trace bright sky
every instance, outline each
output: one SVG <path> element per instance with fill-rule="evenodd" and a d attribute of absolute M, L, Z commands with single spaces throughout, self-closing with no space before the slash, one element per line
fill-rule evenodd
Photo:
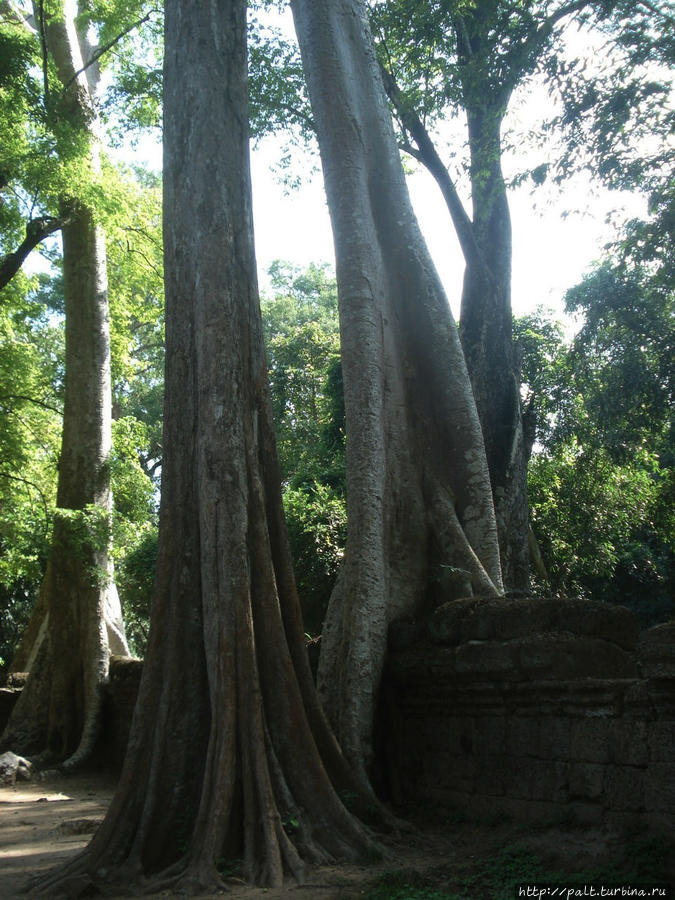
<path fill-rule="evenodd" d="M 611 234 L 605 217 L 621 200 L 636 214 L 641 211 L 642 200 L 603 191 L 591 200 L 591 186 L 586 178 L 578 178 L 568 184 L 555 205 L 538 202 L 526 185 L 512 192 L 510 198 L 513 232 L 513 306 L 515 315 L 521 315 L 542 304 L 559 308 L 565 290 L 578 282 L 591 264 L 600 257 Z M 264 145 L 252 156 L 252 167 L 256 250 L 262 286 L 265 287 L 265 273 L 271 262 L 279 258 L 303 267 L 310 262 L 335 264 L 329 217 L 320 172 L 288 194 L 270 168 L 274 158 L 271 145 Z M 436 184 L 424 169 L 408 177 L 411 197 L 417 216 L 454 311 L 457 316 L 463 275 L 463 261 L 446 206 Z M 562 217 L 562 211 L 575 210 Z"/>

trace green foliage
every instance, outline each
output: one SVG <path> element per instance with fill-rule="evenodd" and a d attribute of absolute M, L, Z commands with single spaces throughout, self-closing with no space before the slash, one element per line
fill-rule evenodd
<path fill-rule="evenodd" d="M 667 138 L 675 124 L 671 93 L 671 72 L 675 62 L 674 19 L 671 6 L 664 2 L 645 4 L 614 2 L 603 11 L 602 5 L 589 4 L 580 16 L 581 23 L 595 35 L 595 47 L 602 41 L 602 53 L 596 53 L 590 67 L 587 59 L 560 55 L 545 59 L 544 65 L 552 92 L 557 98 L 562 111 L 545 124 L 545 130 L 563 135 L 562 153 L 551 169 L 552 176 L 559 181 L 580 165 L 587 167 L 608 186 L 616 188 L 651 190 L 673 170 L 674 151 Z"/>
<path fill-rule="evenodd" d="M 529 848 L 526 841 L 504 844 L 488 855 L 424 876 L 415 871 L 399 871 L 384 874 L 365 895 L 365 900 L 474 900 L 479 897 L 483 900 L 510 900 L 515 896 L 518 885 L 540 883 L 572 885 L 608 884 L 665 883 L 672 851 L 672 841 L 649 835 L 626 841 L 622 846 L 620 854 L 614 863 L 580 871 L 569 867 L 555 867 Z"/>
<path fill-rule="evenodd" d="M 248 36 L 250 89 L 249 102 L 249 113 L 251 125 L 251 134 L 254 140 L 270 134 L 281 135 L 287 139 L 293 134 L 305 143 L 314 135 L 314 127 L 305 85 L 304 75 L 297 44 L 286 39 L 279 29 L 268 24 L 264 16 L 256 13 L 256 7 L 263 7 L 270 4 L 252 3 L 253 11 L 249 16 Z"/>
<path fill-rule="evenodd" d="M 119 560 L 116 565 L 115 577 L 121 603 L 127 638 L 131 650 L 137 657 L 143 657 L 147 643 L 150 615 L 151 600 L 157 556 L 158 529 L 156 520 L 152 518 L 136 531 L 133 541 L 128 539 L 122 555 L 118 544 L 116 549 Z"/>
<path fill-rule="evenodd" d="M 56 553 L 77 561 L 83 568 L 92 587 L 104 586 L 109 581 L 109 572 L 99 564 L 101 555 L 109 549 L 111 538 L 111 523 L 108 511 L 97 504 L 90 504 L 81 509 L 73 509 L 56 507 L 53 512 L 53 520 L 52 545 Z"/>
<path fill-rule="evenodd" d="M 284 490 L 283 500 L 300 596 L 307 629 L 313 633 L 319 632 L 342 556 L 346 534 L 344 447 L 344 406 L 340 364 L 336 284 L 324 267 L 311 266 L 303 273 L 277 262 L 269 270 L 276 297 L 263 300 L 262 307 L 271 392 Z"/>
<path fill-rule="evenodd" d="M 88 5 L 87 20 L 96 30 L 99 47 L 110 46 L 110 50 L 101 57 L 102 64 L 108 69 L 111 76 L 101 104 L 102 115 L 109 127 L 108 140 L 112 146 L 120 145 L 131 138 L 132 142 L 142 134 L 161 128 L 162 103 L 163 16 L 161 4 L 146 0 L 97 0 Z"/>
<path fill-rule="evenodd" d="M 343 555 L 347 525 L 346 506 L 343 491 L 339 492 L 331 486 L 314 481 L 310 484 L 299 488 L 287 488 L 283 497 L 286 518 L 293 556 L 297 584 L 302 604 L 305 629 L 312 634 L 320 633 L 328 602 Z"/>
<path fill-rule="evenodd" d="M 116 215 L 111 215 L 107 223 L 108 272 L 111 322 L 111 345 L 113 390 L 115 417 L 133 419 L 142 424 L 142 432 L 135 437 L 137 458 L 148 476 L 153 477 L 161 461 L 161 427 L 163 406 L 164 325 L 163 268 L 161 226 L 161 184 L 157 177 L 143 170 L 116 170 L 110 179 L 112 195 L 117 198 Z"/>
<path fill-rule="evenodd" d="M 104 156 L 100 173 L 92 169 L 90 154 L 91 135 L 79 111 L 70 105 L 68 85 L 61 85 L 51 58 L 43 62 L 39 38 L 19 23 L 3 20 L 0 29 L 0 254 L 12 252 L 23 238 L 27 223 L 38 216 L 66 214 L 71 201 L 89 205 L 106 231 L 107 241 L 114 403 L 114 445 L 111 468 L 115 497 L 113 523 L 114 555 L 123 585 L 123 604 L 139 619 L 147 601 L 148 567 L 154 567 L 147 549 L 156 531 L 156 484 L 153 477 L 161 461 L 161 414 L 163 371 L 163 299 L 161 242 L 161 187 L 156 177 L 111 165 Z M 3 415 L 0 425 L 0 595 L 3 615 L 0 654 L 8 658 L 42 581 L 50 539 L 65 543 L 91 567 L 94 580 L 103 576 L 90 559 L 110 535 L 107 512 L 99 534 L 89 511 L 54 510 L 57 459 L 61 424 L 63 308 L 59 250 L 53 240 L 41 250 L 52 266 L 48 274 L 29 280 L 19 273 L 3 291 L 0 306 L 0 400 Z M 96 68 L 109 68 L 113 83 L 136 65 L 157 63 L 161 55 L 161 6 L 138 0 L 95 0 L 82 5 L 78 23 L 98 44 Z M 127 122 L 133 117 L 128 93 L 125 99 Z M 113 98 L 103 105 L 110 117 L 114 113 Z"/>
<path fill-rule="evenodd" d="M 530 317 L 516 325 L 525 355 L 524 373 L 538 416 L 537 430 L 538 450 L 530 462 L 529 479 L 533 524 L 546 561 L 554 590 L 577 591 L 599 599 L 631 606 L 645 626 L 670 618 L 675 612 L 670 587 L 674 573 L 675 521 L 675 485 L 672 412 L 675 393 L 672 364 L 675 348 L 672 266 L 661 250 L 670 238 L 657 236 L 652 222 L 633 222 L 614 254 L 567 294 L 567 309 L 583 315 L 583 324 L 571 343 L 555 345 L 556 337 L 550 321 Z M 657 217 L 663 221 L 664 207 L 658 208 Z M 646 234 L 650 240 L 634 240 Z"/>
<path fill-rule="evenodd" d="M 276 297 L 262 300 L 263 323 L 267 352 L 269 377 L 283 482 L 297 484 L 306 480 L 308 476 L 331 479 L 331 470 L 335 467 L 341 468 L 340 457 L 340 412 L 336 408 L 336 397 L 341 387 L 335 371 L 339 365 L 339 343 L 336 284 L 324 267 L 310 266 L 304 274 L 277 262 L 269 270 Z M 338 454 L 338 459 L 327 451 L 327 441 Z"/>
<path fill-rule="evenodd" d="M 475 123 L 466 153 L 453 147 L 450 164 L 455 174 L 470 173 L 474 190 L 511 140 L 508 126 L 500 128 L 508 112 L 526 97 L 530 81 L 545 82 L 552 99 L 529 134 L 517 137 L 515 165 L 521 166 L 523 140 L 534 151 L 526 156 L 531 166 L 512 175 L 513 185 L 529 178 L 535 187 L 550 178 L 558 183 L 583 168 L 610 186 L 651 191 L 673 168 L 673 150 L 669 142 L 674 120 L 671 75 L 674 59 L 672 10 L 666 0 L 645 4 L 591 0 L 578 4 L 533 0 L 516 3 L 488 0 L 435 0 L 426 4 L 411 0 L 370 0 L 371 19 L 382 65 L 392 74 L 400 90 L 402 107 L 415 111 L 428 130 L 453 117 L 465 115 Z M 405 127 L 401 107 L 396 103 L 402 146 L 415 156 L 420 148 Z M 480 134 L 501 129 L 501 147 L 484 143 Z"/>
<path fill-rule="evenodd" d="M 110 463 L 114 497 L 112 529 L 114 556 L 121 598 L 134 648 L 139 653 L 144 645 L 154 561 L 150 547 L 156 540 L 157 485 L 153 476 L 161 461 L 161 421 L 163 382 L 163 304 L 159 185 L 153 175 L 105 167 L 106 197 L 98 206 L 107 231 L 114 406 L 113 451 Z M 0 633 L 0 656 L 8 660 L 39 589 L 45 569 L 54 516 L 56 469 L 60 440 L 63 379 L 63 304 L 60 271 L 28 279 L 19 273 L 3 291 L 0 309 L 0 521 L 0 603 L 3 624 Z M 59 514 L 61 541 L 66 523 Z M 81 542 L 82 556 L 92 549 Z M 93 570 L 92 577 L 99 579 L 102 573 Z"/>
<path fill-rule="evenodd" d="M 458 895 L 429 885 L 428 881 L 415 872 L 404 872 L 388 873 L 381 877 L 375 886 L 365 894 L 364 900 L 459 900 Z"/>
<path fill-rule="evenodd" d="M 113 500 L 113 557 L 115 568 L 115 579 L 120 599 L 129 645 L 135 655 L 142 656 L 146 646 L 157 550 L 158 525 L 157 516 L 157 492 L 155 483 L 145 470 L 142 461 L 150 443 L 150 429 L 146 423 L 130 416 L 113 421 L 113 451 L 111 469 Z"/>
<path fill-rule="evenodd" d="M 59 322 L 53 321 L 43 303 L 40 281 L 19 275 L 2 292 L 0 302 L 0 657 L 8 662 L 27 619 L 45 568 L 51 530 L 51 519 L 56 491 L 56 467 L 61 427 L 60 400 L 62 368 L 61 352 L 62 332 Z"/>

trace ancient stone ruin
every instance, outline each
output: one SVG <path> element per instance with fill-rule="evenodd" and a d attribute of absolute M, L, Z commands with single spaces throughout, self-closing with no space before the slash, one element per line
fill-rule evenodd
<path fill-rule="evenodd" d="M 675 624 L 661 625 L 641 634 L 629 610 L 594 602 L 526 599 L 511 601 L 469 599 L 448 603 L 437 609 L 425 624 L 399 620 L 390 628 L 390 651 L 385 683 L 385 708 L 389 779 L 394 800 L 419 799 L 477 816 L 509 816 L 515 819 L 671 828 L 675 825 Z"/>
<path fill-rule="evenodd" d="M 416 801 L 480 818 L 507 817 L 551 823 L 603 824 L 620 828 L 672 829 L 675 824 L 675 624 L 660 625 L 641 634 L 629 610 L 594 602 L 553 599 L 485 600 L 472 598 L 445 603 L 424 620 L 405 619 L 392 623 L 382 698 L 381 741 L 386 762 L 385 783 L 393 801 Z M 143 662 L 113 657 L 100 753 L 109 761 L 122 763 Z M 21 679 L 0 692 L 0 729 L 21 685 Z"/>

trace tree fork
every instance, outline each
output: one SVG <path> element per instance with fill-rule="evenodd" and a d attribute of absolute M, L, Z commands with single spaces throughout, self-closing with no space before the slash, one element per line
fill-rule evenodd
<path fill-rule="evenodd" d="M 336 252 L 343 376 L 345 389 L 348 532 L 344 565 L 332 596 L 324 629 L 318 676 L 322 699 L 346 755 L 365 780 L 372 772 L 372 731 L 389 623 L 396 616 L 421 608 L 427 600 L 435 566 L 468 565 L 475 592 L 500 593 L 501 577 L 493 503 L 480 427 L 455 323 L 411 209 L 364 4 L 355 0 L 319 4 L 304 0 L 293 0 L 292 6 L 319 142 Z M 430 511 L 441 496 L 453 516 L 441 529 Z"/>

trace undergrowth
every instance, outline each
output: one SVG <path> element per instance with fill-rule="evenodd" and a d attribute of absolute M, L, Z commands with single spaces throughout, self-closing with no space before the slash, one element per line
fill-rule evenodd
<path fill-rule="evenodd" d="M 646 836 L 627 841 L 621 860 L 615 865 L 601 866 L 583 871 L 566 871 L 554 870 L 539 856 L 523 845 L 515 843 L 505 845 L 489 857 L 450 869 L 438 870 L 425 876 L 413 871 L 400 871 L 382 875 L 362 900 L 514 900 L 516 886 L 535 882 L 565 884 L 569 886 L 596 883 L 613 884 L 647 882 L 663 882 L 667 861 L 672 850 L 672 844 L 665 839 Z"/>

